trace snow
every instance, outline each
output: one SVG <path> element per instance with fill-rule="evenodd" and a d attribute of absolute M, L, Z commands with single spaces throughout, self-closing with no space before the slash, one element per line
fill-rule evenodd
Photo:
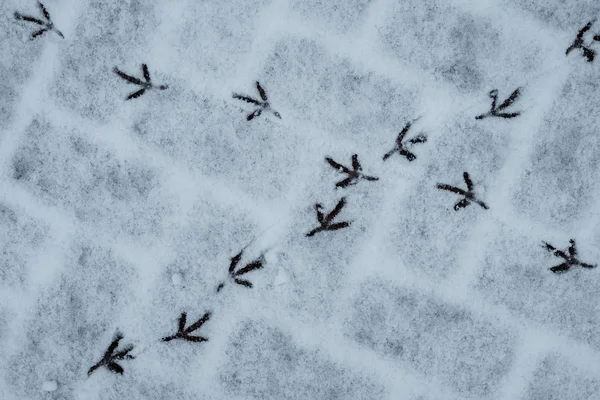
<path fill-rule="evenodd" d="M 413 369 L 425 375 L 427 379 L 440 379 L 445 384 L 453 388 L 464 398 L 487 398 L 494 391 L 499 379 L 506 373 L 512 361 L 514 337 L 511 333 L 491 323 L 477 318 L 462 309 L 447 305 L 410 291 L 395 287 L 380 281 L 368 282 L 363 283 L 357 296 L 353 301 L 354 305 L 351 318 L 346 322 L 346 334 L 352 340 L 371 349 L 385 357 L 400 361 L 409 369 Z"/>
<path fill-rule="evenodd" d="M 255 398 L 268 399 L 304 399 L 308 393 L 316 398 L 339 399 L 361 399 L 365 398 L 382 399 L 385 395 L 383 387 L 372 377 L 367 378 L 356 375 L 333 362 L 327 360 L 320 352 L 302 349 L 296 346 L 289 335 L 270 327 L 263 321 L 245 322 L 232 336 L 225 353 L 226 361 L 219 374 L 220 382 L 226 393 L 237 395 L 249 395 Z"/>
<path fill-rule="evenodd" d="M 565 2 L 558 0 L 512 0 L 503 2 L 509 4 L 540 20 L 543 24 L 567 30 L 572 26 L 580 24 L 582 28 L 592 17 L 597 15 L 600 10 L 600 5 L 596 2 L 592 0 L 588 0 L 573 2 Z"/>
<path fill-rule="evenodd" d="M 52 392 L 57 390 L 58 386 L 58 384 L 54 381 L 45 381 L 42 386 L 42 390 L 46 391 L 47 392 Z"/>
<path fill-rule="evenodd" d="M 600 391 L 600 381 L 596 378 L 579 369 L 568 361 L 556 354 L 551 353 L 541 361 L 539 368 L 535 371 L 533 379 L 524 399 L 542 399 L 557 400 L 563 398 L 570 398 L 580 400 L 594 398 Z"/>
<path fill-rule="evenodd" d="M 228 1 L 48 0 L 44 3 L 63 39 L 53 31 L 30 41 L 36 23 L 15 20 L 14 13 L 43 18 L 35 0 L 0 2 L 0 377 L 0 399 L 141 399 L 383 399 L 387 400 L 480 399 L 596 399 L 600 390 L 600 256 L 599 57 L 588 63 L 580 48 L 565 54 L 581 27 L 600 17 L 600 6 L 595 1 L 491 0 L 234 0 Z M 474 118 L 491 110 L 490 91 L 496 89 L 501 103 L 518 87 L 521 94 L 507 111 L 521 113 L 517 118 Z M 575 266 L 560 275 L 548 270 L 565 260 L 545 247 L 544 241 L 567 253 L 571 238 L 577 242 L 577 259 L 598 268 Z M 328 157 L 349 168 L 356 153 L 364 174 L 379 178 L 336 188 L 347 175 L 324 160 Z M 169 86 L 126 101 L 140 87 L 114 74 L 114 67 L 142 81 L 144 63 L 154 84 Z M 462 195 L 437 188 L 440 183 L 468 190 L 462 173 L 471 175 L 473 194 L 490 208 L 473 203 L 455 212 Z M 405 145 L 416 157 L 412 162 L 397 151 L 384 161 L 406 123 L 413 121 L 404 141 L 424 134 L 427 142 Z M 347 222 L 346 228 L 305 235 L 321 224 L 315 208 L 328 215 L 343 197 L 346 202 L 332 223 Z M 123 335 L 116 352 L 131 348 L 129 358 L 114 360 L 122 369 L 106 364 L 88 374 L 90 367 L 102 360 L 117 334 Z M 188 327 L 208 313 L 210 317 L 193 334 L 208 341 L 160 340 L 177 334 L 183 313 Z M 270 108 L 249 122 L 246 117 L 260 106 L 232 98 L 234 92 L 261 100 L 257 82 L 265 89 Z M 584 37 L 584 44 L 600 53 L 600 21 Z M 261 267 L 235 275 L 258 259 Z"/>
<path fill-rule="evenodd" d="M 182 284 L 183 280 L 183 278 L 181 274 L 176 273 L 171 276 L 171 280 L 174 285 L 178 286 Z"/>

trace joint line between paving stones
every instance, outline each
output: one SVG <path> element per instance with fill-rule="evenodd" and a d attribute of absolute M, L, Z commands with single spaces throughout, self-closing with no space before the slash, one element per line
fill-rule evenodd
<path fill-rule="evenodd" d="M 544 355 L 548 353 L 548 348 L 544 343 L 540 342 L 539 338 L 527 333 L 523 333 L 520 337 L 521 342 L 514 350 L 515 358 L 511 364 L 510 370 L 501 382 L 498 391 L 501 394 L 499 398 L 506 399 L 520 399 L 525 392 L 529 383 L 531 382 L 536 369 Z"/>

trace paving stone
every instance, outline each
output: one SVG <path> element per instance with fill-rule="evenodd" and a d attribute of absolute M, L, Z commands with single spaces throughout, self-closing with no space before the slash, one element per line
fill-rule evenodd
<path fill-rule="evenodd" d="M 200 173 L 237 186 L 256 199 L 274 199 L 283 197 L 294 184 L 290 179 L 303 165 L 308 146 L 306 139 L 281 123 L 272 121 L 273 116 L 266 113 L 251 121 L 246 120 L 247 110 L 234 108 L 233 103 L 227 103 L 211 98 L 201 98 L 194 94 L 183 91 L 171 97 L 166 96 L 150 99 L 135 119 L 132 127 L 134 136 L 141 140 L 152 144 L 179 162 Z M 246 103 L 239 102 L 238 106 L 245 107 Z M 270 86 L 265 86 L 265 90 L 269 90 Z"/>
<path fill-rule="evenodd" d="M 518 35 L 514 29 L 503 29 L 495 24 L 493 20 L 478 16 L 454 6 L 447 2 L 410 0 L 394 3 L 386 15 L 386 19 L 380 31 L 381 44 L 384 50 L 394 55 L 411 66 L 423 68 L 454 85 L 461 91 L 472 92 L 487 91 L 488 85 L 499 85 L 514 81 L 516 75 L 521 81 L 528 76 L 537 74 L 543 63 L 546 51 L 528 36 Z"/>
<path fill-rule="evenodd" d="M 533 220 L 567 230 L 575 228 L 579 221 L 587 218 L 594 201 L 593 195 L 597 184 L 600 168 L 600 157 L 595 150 L 600 144 L 595 127 L 600 123 L 600 115 L 597 100 L 598 96 L 597 72 L 576 70 L 562 88 L 551 109 L 544 117 L 543 123 L 536 135 L 537 140 L 529 163 L 520 176 L 513 203 L 516 210 Z"/>
<path fill-rule="evenodd" d="M 14 155 L 12 177 L 17 183 L 27 188 L 35 195 L 70 212 L 74 212 L 80 220 L 97 226 L 101 230 L 137 236 L 160 236 L 162 228 L 162 219 L 170 216 L 168 196 L 158 194 L 161 185 L 158 171 L 146 166 L 140 160 L 119 160 L 109 151 L 102 148 L 87 138 L 84 131 L 74 131 L 50 125 L 40 117 L 33 121 L 27 129 L 24 142 Z"/>
<path fill-rule="evenodd" d="M 464 310 L 410 290 L 402 289 L 378 280 L 364 282 L 352 303 L 351 317 L 346 321 L 344 329 L 348 338 L 388 359 L 395 360 L 404 367 L 440 381 L 456 390 L 465 398 L 492 398 L 500 380 L 508 371 L 513 359 L 514 335 L 500 325 L 484 320 Z"/>
<path fill-rule="evenodd" d="M 414 104 L 419 94 L 417 86 L 405 87 L 375 73 L 364 69 L 343 58 L 333 55 L 317 42 L 292 36 L 286 36 L 276 44 L 272 53 L 267 57 L 261 78 L 272 90 L 272 104 L 281 107 L 280 112 L 291 114 L 292 119 L 309 123 L 315 125 L 335 138 L 354 140 L 367 148 L 377 145 L 388 145 L 390 131 L 399 131 L 409 119 L 415 118 Z"/>
<path fill-rule="evenodd" d="M 39 389 L 42 383 L 50 378 L 62 383 L 73 382 L 84 376 L 88 369 L 97 362 L 110 343 L 112 331 L 115 330 L 119 315 L 128 302 L 129 283 L 135 281 L 135 273 L 131 266 L 118 259 L 109 250 L 96 246 L 88 240 L 81 240 L 68 249 L 69 255 L 65 263 L 65 267 L 57 281 L 43 290 L 31 318 L 26 319 L 26 336 L 16 339 L 18 346 L 14 356 L 9 361 L 10 368 L 3 367 L 7 383 L 21 398 L 41 399 L 45 396 Z M 127 345 L 131 338 L 124 337 L 122 345 Z M 122 364 L 127 371 L 126 361 Z"/>
<path fill-rule="evenodd" d="M 228 393 L 259 399 L 302 399 L 311 398 L 344 399 L 385 399 L 385 389 L 371 378 L 361 376 L 357 373 L 330 360 L 318 351 L 306 350 L 296 345 L 288 335 L 275 328 L 254 321 L 243 324 L 240 330 L 234 333 L 226 351 L 227 361 L 221 369 L 220 377 L 221 383 Z"/>
<path fill-rule="evenodd" d="M 43 245 L 48 235 L 48 227 L 47 225 L 0 203 L 0 234 L 2 238 L 0 242 L 0 287 L 5 286 L 13 288 L 22 288 L 26 286 L 28 278 L 30 262 L 31 258 L 36 255 L 39 250 Z"/>
<path fill-rule="evenodd" d="M 541 241 L 547 241 L 558 249 L 565 250 L 569 247 L 568 239 L 563 241 L 549 237 L 526 237 L 510 228 L 503 226 L 494 242 L 488 249 L 475 288 L 487 299 L 494 303 L 503 305 L 517 315 L 532 321 L 545 325 L 552 330 L 565 333 L 600 350 L 600 342 L 596 334 L 596 327 L 600 326 L 600 318 L 598 314 L 598 305 L 600 301 L 600 285 L 597 278 L 599 270 L 576 267 L 562 274 L 554 274 L 549 269 L 565 261 L 546 250 Z M 586 238 L 575 237 L 579 258 L 585 263 L 599 264 L 598 256 Z"/>
<path fill-rule="evenodd" d="M 551 0 L 547 1 L 543 0 L 506 0 L 502 3 L 523 11 L 539 21 L 541 25 L 554 27 L 566 30 L 573 30 L 573 40 L 577 32 L 582 27 L 589 21 L 597 17 L 600 10 L 600 6 L 594 0 L 586 0 L 574 2 L 565 2 L 557 0 Z"/>
<path fill-rule="evenodd" d="M 129 93 L 134 92 L 135 85 L 127 84 L 112 71 L 115 66 L 124 72 L 137 77 L 142 77 L 141 64 L 146 63 L 153 33 L 158 22 L 154 10 L 155 4 L 136 0 L 118 1 L 92 0 L 77 24 L 73 37 L 66 41 L 66 46 L 60 53 L 60 65 L 55 80 L 50 86 L 50 99 L 60 106 L 75 112 L 86 118 L 98 122 L 105 122 L 113 116 L 119 108 L 126 106 L 125 99 Z M 161 74 L 156 73 L 150 63 L 150 72 L 154 81 L 162 80 Z"/>
<path fill-rule="evenodd" d="M 173 383 L 165 383 L 164 375 L 149 377 L 148 374 L 139 374 L 134 386 L 130 380 L 125 381 L 120 379 L 115 379 L 110 382 L 105 382 L 105 387 L 97 391 L 98 399 L 105 400 L 116 400 L 126 398 L 134 400 L 140 400 L 145 399 L 154 400 L 164 399 L 183 400 L 193 398 L 201 400 L 208 399 L 203 394 L 196 391 L 194 392 L 178 386 Z"/>
<path fill-rule="evenodd" d="M 327 29 L 342 33 L 352 29 L 358 29 L 364 21 L 365 15 L 372 0 L 358 0 L 344 1 L 336 0 L 332 1 L 316 0 L 293 0 L 291 3 L 291 9 L 302 14 L 301 15 L 311 21 L 315 21 Z"/>
<path fill-rule="evenodd" d="M 30 23 L 15 20 L 14 13 L 18 11 L 22 14 L 36 16 L 40 12 L 34 3 L 27 3 L 11 0 L 0 3 L 0 24 L 3 28 L 3 35 L 0 41 L 0 52 L 2 56 L 0 60 L 0 106 L 0 129 L 6 129 L 13 119 L 16 105 L 20 98 L 20 90 L 25 85 L 32 75 L 44 47 L 44 40 L 30 40 L 30 36 L 35 30 Z"/>
<path fill-rule="evenodd" d="M 528 388 L 523 400 L 548 400 L 571 399 L 576 400 L 593 399 L 600 391 L 600 377 L 592 375 L 587 371 L 582 371 L 558 355 L 552 354 L 545 357 L 534 373 L 534 377 Z"/>
<path fill-rule="evenodd" d="M 223 79 L 235 73 L 240 63 L 252 50 L 253 39 L 260 31 L 262 27 L 258 23 L 264 8 L 270 4 L 270 0 L 225 1 L 211 0 L 199 2 L 192 0 L 185 3 L 184 12 L 172 31 L 172 43 L 177 59 L 192 65 L 197 75 L 203 79 Z"/>
<path fill-rule="evenodd" d="M 186 310 L 202 313 L 214 306 L 216 296 L 232 301 L 235 294 L 249 289 L 236 285 L 227 278 L 231 259 L 241 250 L 259 238 L 259 232 L 254 221 L 244 212 L 221 204 L 205 197 L 200 197 L 196 202 L 192 210 L 185 218 L 185 224 L 171 227 L 173 235 L 162 243 L 163 249 L 171 254 L 158 279 L 158 283 L 145 310 L 148 329 L 171 330 L 175 319 Z M 245 277 L 257 286 L 261 287 L 270 266 L 266 265 L 263 269 L 254 272 Z M 243 254 L 241 262 L 244 263 L 264 249 L 250 247 Z M 174 285 L 171 278 L 174 273 L 181 274 L 182 280 L 181 285 Z M 223 281 L 227 285 L 216 295 L 217 286 Z"/>

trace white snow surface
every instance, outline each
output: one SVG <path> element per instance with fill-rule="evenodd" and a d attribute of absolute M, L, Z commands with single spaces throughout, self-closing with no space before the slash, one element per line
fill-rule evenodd
<path fill-rule="evenodd" d="M 560 275 L 548 269 L 562 262 L 542 242 L 565 251 L 574 238 L 581 262 L 600 264 L 600 58 L 588 63 L 580 49 L 564 54 L 582 27 L 600 16 L 600 2 L 584 0 L 45 0 L 45 6 L 64 39 L 52 31 L 31 41 L 38 24 L 15 20 L 15 13 L 43 18 L 35 0 L 3 0 L 0 11 L 0 400 L 376 399 L 395 400 L 481 399 L 564 400 L 600 399 L 600 268 L 574 267 Z M 364 174 L 379 178 L 336 189 L 345 175 L 325 162 L 326 156 L 348 167 L 356 153 Z M 499 104 L 518 87 L 521 94 L 506 112 L 522 112 L 517 118 L 474 118 L 490 110 L 490 91 L 497 88 Z M 318 225 L 315 204 L 328 214 L 343 197 L 347 201 L 334 222 L 351 222 L 347 228 L 305 236 Z M 140 79 L 147 63 L 153 84 L 169 86 L 125 101 L 137 88 L 114 74 L 113 67 Z M 463 172 L 469 172 L 476 195 L 489 209 L 473 203 L 455 212 L 460 195 L 436 188 L 441 183 L 466 189 Z M 404 141 L 425 134 L 427 142 L 406 145 L 417 156 L 412 162 L 397 152 L 382 160 L 407 122 L 414 121 Z M 249 122 L 254 106 L 231 97 L 234 92 L 258 98 L 256 80 L 265 88 L 271 108 Z M 117 362 L 122 375 L 104 365 L 88 374 L 119 333 L 122 337 L 114 353 L 130 351 Z M 182 313 L 188 327 L 208 313 L 208 320 L 192 334 L 208 341 L 160 340 L 176 334 Z M 234 272 L 259 259 L 264 266 L 237 277 L 253 285 L 236 284 L 228 272 L 232 258 L 243 250 Z M 584 35 L 584 45 L 600 52 L 600 21 Z"/>
<path fill-rule="evenodd" d="M 42 388 L 44 391 L 48 392 L 52 392 L 56 390 L 57 390 L 58 386 L 56 382 L 54 381 L 47 381 L 43 383 Z"/>

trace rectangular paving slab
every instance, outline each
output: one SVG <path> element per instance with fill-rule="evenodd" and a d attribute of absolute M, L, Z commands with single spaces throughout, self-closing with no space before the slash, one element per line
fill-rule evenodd
<path fill-rule="evenodd" d="M 515 336 L 501 326 L 485 320 L 460 308 L 408 289 L 404 289 L 379 280 L 364 282 L 353 299 L 351 315 L 345 323 L 345 335 L 359 345 L 371 350 L 383 357 L 397 362 L 402 366 L 438 380 L 453 388 L 466 398 L 473 399 L 493 398 L 493 394 L 500 380 L 508 371 L 512 362 Z"/>
<path fill-rule="evenodd" d="M 385 399 L 385 390 L 371 378 L 362 376 L 357 373 L 330 360 L 319 351 L 307 350 L 294 343 L 289 335 L 277 329 L 256 321 L 244 323 L 237 332 L 233 333 L 226 351 L 226 362 L 221 368 L 220 381 L 226 391 L 231 394 L 258 399 L 305 399 L 309 398 L 338 399 Z"/>

